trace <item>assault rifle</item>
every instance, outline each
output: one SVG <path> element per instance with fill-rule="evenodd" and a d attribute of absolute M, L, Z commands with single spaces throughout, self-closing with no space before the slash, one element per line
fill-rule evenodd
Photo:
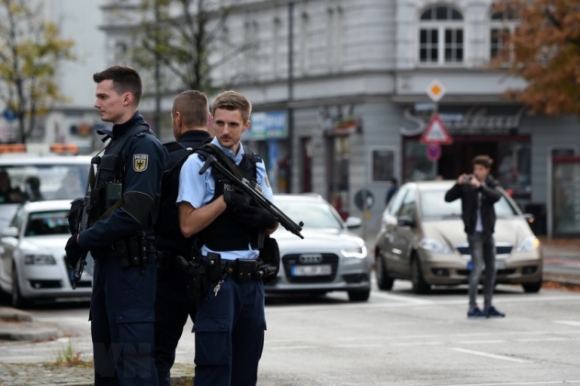
<path fill-rule="evenodd" d="M 206 159 L 205 163 L 199 172 L 200 175 L 204 174 L 210 166 L 214 167 L 230 180 L 234 184 L 246 193 L 262 208 L 268 211 L 284 228 L 302 239 L 304 238 L 300 233 L 304 225 L 303 222 L 297 224 L 266 198 L 260 192 L 256 190 L 248 180 L 244 178 L 239 179 L 229 170 L 225 167 L 212 155 L 208 155 Z"/>
<path fill-rule="evenodd" d="M 78 233 L 88 228 L 90 205 L 90 195 L 85 195 L 83 201 L 82 210 L 78 227 Z M 80 281 L 85 267 L 87 263 L 86 261 L 88 252 L 83 252 L 74 270 L 74 273 L 72 277 L 71 285 L 74 290 Z"/>

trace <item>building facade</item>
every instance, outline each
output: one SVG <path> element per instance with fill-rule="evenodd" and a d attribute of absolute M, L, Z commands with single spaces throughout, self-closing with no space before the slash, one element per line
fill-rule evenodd
<path fill-rule="evenodd" d="M 530 202 L 546 206 L 551 196 L 549 161 L 553 155 L 578 155 L 580 136 L 576 117 L 551 118 L 530 114 L 526 108 L 502 97 L 504 91 L 524 86 L 523 81 L 491 70 L 487 64 L 502 46 L 501 31 L 516 28 L 510 14 L 494 14 L 491 0 L 452 0 L 444 2 L 429 0 L 294 0 L 292 18 L 288 0 L 247 0 L 238 2 L 223 32 L 230 44 L 253 43 L 252 47 L 213 72 L 214 83 L 229 85 L 249 97 L 254 106 L 256 121 L 264 122 L 246 136 L 267 160 L 276 191 L 316 192 L 331 201 L 343 216 L 364 217 L 364 233 L 371 235 L 379 229 L 387 191 L 393 177 L 402 182 L 437 178 L 453 179 L 471 169 L 471 159 L 477 154 L 488 154 L 495 160 L 493 173 L 524 209 Z M 139 0 L 107 0 L 102 8 L 109 64 L 120 61 L 119 52 L 131 42 L 126 19 L 118 15 L 131 12 Z M 427 154 L 427 147 L 419 141 L 434 108 L 425 90 L 436 79 L 447 89 L 437 108 L 454 141 L 451 145 L 443 146 L 440 158 L 433 162 Z M 289 82 L 289 29 L 290 19 L 293 26 L 293 79 Z M 162 101 L 163 110 L 169 112 L 174 94 L 183 90 L 176 86 Z M 288 109 L 292 109 L 292 130 L 268 122 L 289 121 Z M 213 58 L 218 60 L 228 49 L 214 47 Z M 145 101 L 142 109 L 152 111 L 152 101 Z"/>
<path fill-rule="evenodd" d="M 94 73 L 103 69 L 106 62 L 104 57 L 105 37 L 98 29 L 102 15 L 98 12 L 100 3 L 105 0 L 97 0 L 86 3 L 75 0 L 33 0 L 28 5 L 34 9 L 41 4 L 41 17 L 59 26 L 61 38 L 74 41 L 73 53 L 75 57 L 73 61 L 61 62 L 55 75 L 60 92 L 67 100 L 55 104 L 47 114 L 37 117 L 35 126 L 29 138 L 29 142 L 48 143 L 72 143 L 78 145 L 82 152 L 86 153 L 101 145 L 94 130 L 101 126 L 100 116 L 94 107 L 95 95 L 94 97 L 95 85 L 92 79 Z M 0 119 L 0 143 L 10 143 L 19 141 L 17 120 L 10 114 L 1 114 Z M 5 107 L 0 101 L 0 111 L 5 111 Z"/>

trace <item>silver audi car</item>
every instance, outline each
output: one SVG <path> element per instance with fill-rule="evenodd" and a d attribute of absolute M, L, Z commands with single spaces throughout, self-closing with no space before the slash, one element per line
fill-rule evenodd
<path fill-rule="evenodd" d="M 301 293 L 322 294 L 333 291 L 347 291 L 350 301 L 367 301 L 370 295 L 370 274 L 373 261 L 368 254 L 363 240 L 348 230 L 360 227 L 361 219 L 352 217 L 347 219 L 346 224 L 331 205 L 319 195 L 311 194 L 302 195 L 275 195 L 275 204 L 295 222 L 304 221 L 303 240 L 280 227 L 273 236 L 278 241 L 281 255 L 281 266 L 276 280 L 265 287 L 267 293 Z"/>

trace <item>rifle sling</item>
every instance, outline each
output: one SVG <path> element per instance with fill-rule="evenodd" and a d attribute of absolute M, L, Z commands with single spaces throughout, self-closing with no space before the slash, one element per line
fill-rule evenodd
<path fill-rule="evenodd" d="M 214 153 L 240 181 L 244 179 L 244 178 L 239 170 L 234 164 L 231 160 L 219 147 L 214 144 L 210 143 L 211 144 L 206 145 L 212 149 Z M 242 146 L 241 143 L 240 146 Z"/>

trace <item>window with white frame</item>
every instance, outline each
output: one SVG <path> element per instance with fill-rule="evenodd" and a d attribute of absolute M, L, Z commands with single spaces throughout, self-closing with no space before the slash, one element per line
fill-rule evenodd
<path fill-rule="evenodd" d="M 490 58 L 492 59 L 497 57 L 504 49 L 506 39 L 512 34 L 514 33 L 517 25 L 517 18 L 515 13 L 512 9 L 508 8 L 501 10 L 496 10 L 494 5 L 492 7 L 491 18 L 490 41 Z"/>
<path fill-rule="evenodd" d="M 464 22 L 462 13 L 455 8 L 448 6 L 434 6 L 426 10 L 421 14 L 420 21 L 419 44 L 419 62 L 422 64 L 431 64 L 440 65 L 460 63 L 464 61 L 465 52 L 464 43 Z"/>

